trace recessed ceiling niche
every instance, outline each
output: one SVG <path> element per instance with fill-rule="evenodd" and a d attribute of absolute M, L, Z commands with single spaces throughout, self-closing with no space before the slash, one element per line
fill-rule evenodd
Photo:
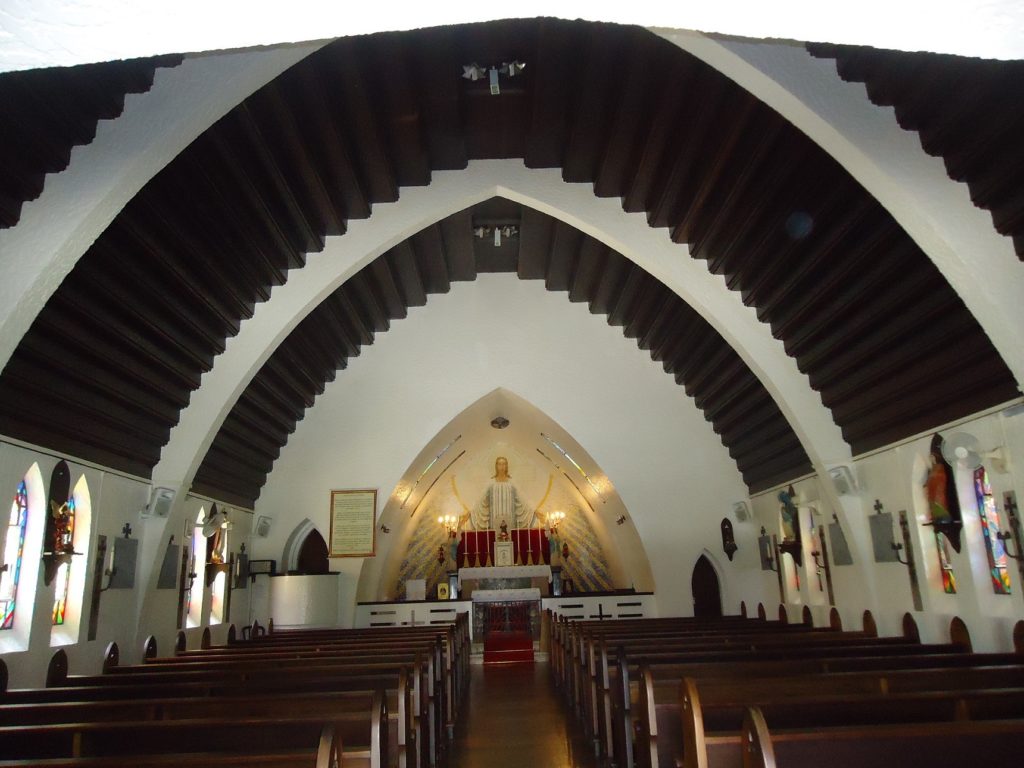
<path fill-rule="evenodd" d="M 633 524 L 614 525 L 620 516 L 632 520 L 614 485 L 583 447 L 547 414 L 523 398 L 501 387 L 487 394 L 458 414 L 425 445 L 384 503 L 379 521 L 392 529 L 388 551 L 380 557 L 367 560 L 360 577 L 358 600 L 393 599 L 392 591 L 414 535 L 424 519 L 450 513 L 460 515 L 477 504 L 494 472 L 495 461 L 500 455 L 509 461 L 509 474 L 527 506 L 546 512 L 565 511 L 568 523 L 573 516 L 582 516 L 580 524 L 593 532 L 595 548 L 603 553 L 613 587 L 654 591 L 652 571 L 639 536 Z M 498 431 L 490 423 L 498 416 L 508 420 L 508 426 Z"/>

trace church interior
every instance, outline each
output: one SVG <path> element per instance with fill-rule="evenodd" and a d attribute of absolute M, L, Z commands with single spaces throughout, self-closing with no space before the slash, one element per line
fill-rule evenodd
<path fill-rule="evenodd" d="M 292 726 L 264 724 L 267 741 L 312 740 L 319 766 L 337 734 L 303 732 L 329 691 L 393 724 L 372 736 L 391 765 L 498 765 L 466 734 L 487 726 L 471 711 L 493 662 L 535 661 L 524 680 L 557 691 L 583 755 L 555 765 L 735 765 L 771 753 L 809 760 L 775 731 L 800 724 L 797 681 L 782 705 L 751 681 L 729 687 L 705 668 L 734 644 L 764 654 L 741 663 L 823 659 L 840 640 L 853 644 L 817 669 L 847 672 L 837 698 L 877 685 L 906 698 L 828 715 L 867 730 L 868 713 L 921 709 L 919 730 L 891 738 L 932 738 L 935 750 L 1011 749 L 1024 735 L 1024 540 L 1018 504 L 1024 493 L 1024 99 L 1024 17 L 1012 8 L 974 39 L 938 12 L 931 40 L 885 27 L 874 36 L 781 12 L 761 34 L 750 19 L 630 12 L 489 17 L 437 5 L 435 20 L 392 20 L 377 8 L 358 25 L 327 18 L 321 34 L 270 17 L 191 39 L 185 26 L 78 47 L 67 42 L 108 20 L 62 16 L 57 3 L 6 23 L 0 61 L 0 488 L 13 502 L 0 536 L 0 752 L 16 737 L 15 706 L 44 706 L 26 689 L 102 686 L 102 678 L 184 673 L 182 664 L 224 664 L 228 648 L 280 665 L 361 639 L 372 651 L 296 705 Z M 224 720 L 218 739 L 252 748 L 251 736 Z M 249 764 L 241 746 L 210 764 Z M 933 677 L 983 696 L 923 687 Z M 342 766 L 365 764 L 336 737 Z M 934 734 L 940 698 L 955 708 Z M 185 737 L 154 729 L 152 744 Z M 839 705 L 815 699 L 815 718 Z"/>

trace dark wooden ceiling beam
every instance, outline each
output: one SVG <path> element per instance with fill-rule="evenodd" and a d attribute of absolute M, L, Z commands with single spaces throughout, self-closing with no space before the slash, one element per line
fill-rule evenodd
<path fill-rule="evenodd" d="M 320 146 L 305 135 L 310 128 L 307 123 L 299 124 L 289 99 L 282 92 L 282 88 L 288 86 L 276 80 L 269 83 L 247 102 L 253 118 L 257 121 L 268 145 L 275 147 L 275 161 L 274 166 L 278 180 L 289 193 L 286 198 L 301 212 L 301 220 L 308 228 L 307 237 L 312 237 L 311 246 L 305 250 L 321 250 L 325 236 L 339 236 L 346 231 L 343 207 L 339 208 L 328 189 L 327 183 L 320 173 L 329 166 L 324 160 Z M 292 217 L 297 211 L 290 210 Z"/>
<path fill-rule="evenodd" d="M 423 31 L 423 35 L 410 40 L 405 50 L 409 62 L 408 69 L 415 86 L 414 96 L 419 104 L 423 138 L 429 157 L 429 166 L 436 170 L 455 170 L 467 167 L 469 158 L 461 112 L 461 65 L 468 63 L 456 59 L 459 48 L 459 37 L 452 27 L 439 27 Z"/>
<path fill-rule="evenodd" d="M 359 170 L 359 177 L 373 202 L 393 202 L 398 200 L 399 190 L 396 172 L 393 163 L 380 139 L 383 133 L 362 72 L 363 63 L 357 53 L 357 40 L 347 38 L 327 47 L 325 55 L 329 62 L 329 90 L 337 95 L 332 101 L 336 118 L 342 124 L 348 126 L 349 145 L 358 149 L 352 156 Z"/>
<path fill-rule="evenodd" d="M 544 276 L 546 289 L 552 291 L 568 291 L 572 282 L 584 236 L 580 231 L 559 221 L 554 227 L 547 260 L 547 267 Z"/>
<path fill-rule="evenodd" d="M 474 239 L 472 217 L 469 209 L 447 217 L 440 222 L 440 229 L 442 241 L 442 249 L 451 281 L 468 281 L 475 280 L 477 276 L 477 267 L 474 249 Z"/>
<path fill-rule="evenodd" d="M 313 146 L 315 146 L 325 189 L 339 218 L 344 222 L 350 219 L 366 219 L 370 214 L 370 201 L 352 158 L 353 150 L 345 134 L 335 119 L 335 114 L 325 93 L 321 72 L 307 59 L 285 73 L 291 87 L 302 94 L 297 106 L 297 119 L 301 120 Z"/>
<path fill-rule="evenodd" d="M 696 70 L 692 61 L 678 57 L 674 57 L 666 63 L 666 77 L 656 80 L 658 88 L 652 91 L 651 119 L 636 146 L 631 161 L 630 174 L 621 192 L 624 210 L 628 212 L 644 212 L 651 221 L 649 210 L 653 199 L 657 199 L 657 193 L 651 191 L 657 179 L 674 160 L 666 151 L 671 141 L 685 132 L 685 122 L 693 119 L 692 110 L 687 110 L 687 100 L 690 95 Z M 679 189 L 669 184 L 665 189 L 674 190 Z"/>

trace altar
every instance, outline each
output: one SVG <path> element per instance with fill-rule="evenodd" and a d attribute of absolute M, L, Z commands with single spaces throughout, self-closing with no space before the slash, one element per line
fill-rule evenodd
<path fill-rule="evenodd" d="M 533 641 L 539 640 L 541 623 L 541 594 L 538 588 L 477 589 L 472 596 L 472 627 L 473 637 L 484 642 L 485 650 L 485 664 L 494 661 L 525 660 L 526 655 L 532 660 Z"/>
<path fill-rule="evenodd" d="M 469 530 L 460 532 L 457 553 L 457 563 L 462 568 L 477 568 L 497 565 L 495 545 L 501 543 L 495 530 Z M 512 561 L 509 565 L 527 566 L 540 565 L 550 565 L 549 539 L 545 530 L 538 528 L 524 528 L 508 531 L 508 539 L 512 547 Z"/>

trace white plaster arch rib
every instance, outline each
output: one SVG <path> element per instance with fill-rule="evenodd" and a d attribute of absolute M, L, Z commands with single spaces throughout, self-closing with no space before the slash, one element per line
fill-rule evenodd
<path fill-rule="evenodd" d="M 93 142 L 73 149 L 69 166 L 64 172 L 47 176 L 41 196 L 24 204 L 18 225 L 0 232 L 0 263 L 5 277 L 0 283 L 0 371 L 4 367 L 46 301 L 106 227 L 140 189 L 190 143 L 244 98 L 320 47 L 319 43 L 271 51 L 244 52 L 212 57 L 186 58 L 179 67 L 157 69 L 152 88 L 145 94 L 128 94 L 122 116 L 116 120 L 99 122 Z"/>
<path fill-rule="evenodd" d="M 399 202 L 376 206 L 370 219 L 352 222 L 346 235 L 328 238 L 322 253 L 310 254 L 306 266 L 296 271 L 245 321 L 206 375 L 174 429 L 153 472 L 154 483 L 188 487 L 221 425 L 252 377 L 292 329 L 327 296 L 377 256 L 432 223 L 496 195 L 514 200 L 568 223 L 631 259 L 689 303 L 729 342 L 771 394 L 797 434 L 816 470 L 822 474 L 829 465 L 850 461 L 851 451 L 818 395 L 767 326 L 758 320 L 755 309 L 744 306 L 738 293 L 729 290 L 722 277 L 710 274 L 704 265 L 689 257 L 687 247 L 672 243 L 663 231 L 650 229 L 643 214 L 624 213 L 618 200 L 597 198 L 589 185 L 564 182 L 559 169 L 527 169 L 520 160 L 472 161 L 465 171 L 436 172 L 429 187 L 404 188 Z"/>
<path fill-rule="evenodd" d="M 890 213 L 939 269 L 991 340 L 1015 378 L 1019 389 L 1024 389 L 1024 348 L 1018 336 L 1024 324 L 1024 263 L 1016 256 L 1011 239 L 996 232 L 989 212 L 976 207 L 970 199 L 968 187 L 949 178 L 942 160 L 925 154 L 917 134 L 903 130 L 896 121 L 893 109 L 874 106 L 868 99 L 864 85 L 842 81 L 833 62 L 812 57 L 802 45 L 784 45 L 710 38 L 697 33 L 661 33 L 666 39 L 723 73 L 800 129 L 846 169 Z"/>

